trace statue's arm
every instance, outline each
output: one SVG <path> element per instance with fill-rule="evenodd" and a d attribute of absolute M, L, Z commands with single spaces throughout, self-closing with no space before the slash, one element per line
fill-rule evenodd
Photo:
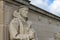
<path fill-rule="evenodd" d="M 32 39 L 36 38 L 35 37 L 35 32 L 31 30 L 30 30 L 29 34 L 29 38 Z"/>
<path fill-rule="evenodd" d="M 29 29 L 29 34 L 28 34 L 30 39 L 35 40 L 35 32 L 32 28 L 32 22 L 28 21 L 28 24 L 30 28 Z"/>
<path fill-rule="evenodd" d="M 15 38 L 15 36 L 17 33 L 16 29 L 14 28 L 12 24 L 11 24 L 9 28 L 10 36 L 13 36 L 11 37 Z"/>
<path fill-rule="evenodd" d="M 15 27 L 17 27 L 16 21 L 17 23 L 17 21 L 13 19 L 10 24 L 9 27 L 10 36 L 13 38 L 16 38 L 17 31 Z"/>

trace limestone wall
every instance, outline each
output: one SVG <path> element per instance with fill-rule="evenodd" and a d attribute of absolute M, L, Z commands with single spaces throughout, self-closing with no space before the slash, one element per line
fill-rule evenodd
<path fill-rule="evenodd" d="M 3 1 L 0 1 L 0 40 L 3 40 Z"/>
<path fill-rule="evenodd" d="M 17 7 L 11 4 L 4 2 L 4 26 L 5 24 L 4 29 L 4 38 L 5 40 L 9 40 L 8 35 L 9 37 L 8 32 L 8 30 L 9 24 L 12 18 L 14 17 L 12 15 L 14 11 L 15 10 L 19 7 Z"/>
<path fill-rule="evenodd" d="M 54 33 L 56 32 L 60 32 L 60 21 L 58 21 L 54 19 L 44 15 L 41 15 L 41 13 L 33 12 L 35 11 L 30 11 L 29 16 L 29 20 L 32 21 L 32 26 L 35 30 L 37 34 L 39 40 L 50 40 L 48 39 L 53 38 Z"/>
<path fill-rule="evenodd" d="M 32 20 L 32 28 L 36 31 L 38 40 L 49 40 L 49 38 L 52 38 L 54 33 L 60 31 L 60 24 L 59 26 L 60 22 L 60 21 L 58 21 L 54 19 L 47 16 L 43 15 L 40 13 L 30 10 L 29 13 L 28 17 L 31 22 Z M 19 7 L 12 4 L 6 3 L 4 3 L 4 9 L 5 7 L 4 11 L 5 9 L 4 14 L 5 12 L 4 17 L 4 24 L 6 25 L 5 28 L 5 32 L 3 33 L 7 34 L 6 28 L 9 26 L 7 26 L 13 17 L 12 15 L 15 9 L 16 11 L 18 8 Z M 6 36 L 5 34 L 4 36 Z"/>

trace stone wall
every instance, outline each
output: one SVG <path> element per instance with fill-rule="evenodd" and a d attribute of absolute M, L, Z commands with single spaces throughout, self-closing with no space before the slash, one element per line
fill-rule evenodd
<path fill-rule="evenodd" d="M 10 39 L 8 37 L 8 30 L 7 32 L 9 25 L 9 24 L 12 18 L 14 17 L 12 16 L 15 9 L 16 11 L 18 7 L 14 5 L 4 2 L 4 26 L 5 24 L 4 29 L 4 39 L 6 40 Z"/>
<path fill-rule="evenodd" d="M 29 19 L 32 23 L 32 27 L 36 32 L 38 40 L 49 40 L 49 38 L 53 38 L 53 34 L 56 32 L 59 32 L 60 30 L 60 24 L 59 26 L 60 22 L 60 21 L 54 19 L 50 17 L 44 15 L 40 13 L 30 10 L 29 9 L 29 13 L 28 17 Z M 5 33 L 4 31 L 5 35 L 4 35 L 5 37 L 7 33 L 6 28 L 8 27 L 9 23 L 13 17 L 12 15 L 15 9 L 16 11 L 18 8 L 19 7 L 12 4 L 6 3 L 5 1 L 4 5 L 4 9 L 5 7 L 4 11 L 5 9 L 4 14 L 5 12 L 4 17 L 4 21 L 5 29 Z M 7 37 L 6 36 L 6 38 L 7 38 Z"/>
<path fill-rule="evenodd" d="M 3 1 L 0 1 L 0 40 L 3 40 Z"/>
<path fill-rule="evenodd" d="M 31 10 L 29 13 L 29 20 L 32 21 L 32 26 L 35 30 L 37 34 L 38 38 L 38 40 L 49 40 L 49 38 L 53 38 L 53 34 L 56 32 L 60 32 L 60 21 L 58 21 L 54 19 L 47 16 L 40 14 L 42 13 L 35 12 Z"/>

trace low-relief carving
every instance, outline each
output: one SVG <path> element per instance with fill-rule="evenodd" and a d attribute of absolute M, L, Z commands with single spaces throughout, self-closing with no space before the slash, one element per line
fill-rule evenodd
<path fill-rule="evenodd" d="M 27 7 L 23 5 L 24 6 L 20 6 L 19 13 L 16 9 L 13 14 L 14 17 L 10 23 L 9 28 L 10 36 L 10 40 L 35 40 L 35 33 L 33 29 L 31 27 L 31 22 L 28 21 L 28 9 L 29 11 L 28 7 Z"/>
<path fill-rule="evenodd" d="M 60 32 L 56 32 L 55 34 L 54 32 L 54 39 L 56 40 L 60 40 Z"/>

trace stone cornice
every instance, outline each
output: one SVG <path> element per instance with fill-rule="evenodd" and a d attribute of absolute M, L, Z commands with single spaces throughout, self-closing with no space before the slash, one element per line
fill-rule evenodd
<path fill-rule="evenodd" d="M 25 1 L 19 0 L 21 1 L 17 0 L 3 0 L 5 1 L 16 5 L 20 6 L 20 4 L 29 5 L 29 3 Z"/>

